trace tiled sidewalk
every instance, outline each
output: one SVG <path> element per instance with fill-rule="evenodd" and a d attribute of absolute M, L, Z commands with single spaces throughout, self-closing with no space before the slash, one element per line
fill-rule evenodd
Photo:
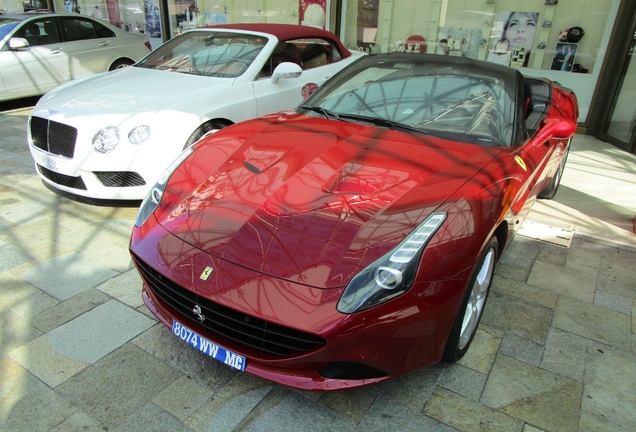
<path fill-rule="evenodd" d="M 141 283 L 126 251 L 137 208 L 88 205 L 56 194 L 45 187 L 35 174 L 25 141 L 27 109 L 0 113 L 0 431 L 232 431 L 541 431 L 636 431 L 636 238 L 627 222 L 636 212 L 636 158 L 588 137 L 576 136 L 560 192 L 554 201 L 537 203 L 530 219 L 539 224 L 551 224 L 572 232 L 568 248 L 529 238 L 517 237 L 503 256 L 477 337 L 466 357 L 456 365 L 439 364 L 375 386 L 335 393 L 312 393 L 293 390 L 226 368 L 177 340 L 148 313 L 140 298 Z"/>

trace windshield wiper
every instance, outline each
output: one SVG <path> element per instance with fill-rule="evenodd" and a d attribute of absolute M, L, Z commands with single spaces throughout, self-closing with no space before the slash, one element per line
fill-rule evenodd
<path fill-rule="evenodd" d="M 416 127 L 385 119 L 374 117 L 358 115 L 354 114 L 338 113 L 331 111 L 319 106 L 302 105 L 301 108 L 321 114 L 326 118 L 344 121 L 364 122 L 372 124 L 377 126 L 384 127 L 394 130 L 412 132 L 429 135 L 429 132 Z"/>
<path fill-rule="evenodd" d="M 302 105 L 301 108 L 321 114 L 325 117 L 329 119 L 340 119 L 340 115 L 336 113 L 319 106 L 316 106 Z"/>
<path fill-rule="evenodd" d="M 358 115 L 354 114 L 344 114 L 340 113 L 337 118 L 370 123 L 377 126 L 384 127 L 394 130 L 413 132 L 423 134 L 429 134 L 428 132 L 419 128 L 405 124 L 386 119 L 374 117 Z"/>

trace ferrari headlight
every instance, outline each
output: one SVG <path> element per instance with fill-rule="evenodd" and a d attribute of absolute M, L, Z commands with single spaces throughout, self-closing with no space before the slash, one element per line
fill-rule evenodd
<path fill-rule="evenodd" d="M 146 141 L 150 137 L 151 133 L 151 128 L 146 125 L 140 125 L 131 130 L 131 131 L 128 135 L 128 139 L 131 144 L 140 144 Z"/>
<path fill-rule="evenodd" d="M 442 224 L 446 218 L 446 213 L 438 212 L 432 214 L 391 251 L 373 263 L 356 275 L 346 287 L 338 303 L 337 308 L 339 312 L 348 314 L 368 309 L 403 294 L 411 287 L 415 277 L 422 252 L 429 241 Z"/>
<path fill-rule="evenodd" d="M 116 148 L 119 143 L 120 136 L 118 127 L 111 126 L 103 129 L 96 133 L 92 141 L 92 145 L 94 150 L 100 153 L 106 154 L 112 152 Z"/>
<path fill-rule="evenodd" d="M 150 216 L 157 208 L 160 202 L 166 187 L 169 178 L 180 165 L 194 150 L 192 147 L 189 147 L 164 171 L 143 201 L 140 207 L 135 223 L 136 227 L 141 227 L 147 220 Z"/>

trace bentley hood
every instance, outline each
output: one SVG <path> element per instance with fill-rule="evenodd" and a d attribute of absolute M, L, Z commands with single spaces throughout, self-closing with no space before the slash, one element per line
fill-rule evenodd
<path fill-rule="evenodd" d="M 187 243 L 216 257 L 267 275 L 321 288 L 342 287 L 362 269 L 392 249 L 410 232 L 499 153 L 500 149 L 460 143 L 364 125 L 286 113 L 249 121 L 226 129 L 197 144 L 194 153 L 173 173 L 155 217 L 164 228 Z"/>
<path fill-rule="evenodd" d="M 68 115 L 78 114 L 82 116 L 111 114 L 128 116 L 149 111 L 153 112 L 160 108 L 164 110 L 178 107 L 182 111 L 187 111 L 193 97 L 217 88 L 221 85 L 225 88 L 230 87 L 234 80 L 199 76 L 180 73 L 147 69 L 132 66 L 115 71 L 96 75 L 64 84 L 48 93 L 39 101 L 36 110 L 53 110 Z"/>

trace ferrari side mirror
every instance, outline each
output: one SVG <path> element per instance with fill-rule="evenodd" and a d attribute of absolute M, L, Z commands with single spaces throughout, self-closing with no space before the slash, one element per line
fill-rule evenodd
<path fill-rule="evenodd" d="M 286 79 L 297 78 L 301 76 L 302 70 L 300 66 L 294 63 L 288 62 L 283 62 L 276 67 L 271 77 L 272 84 L 277 84 L 280 79 Z"/>
<path fill-rule="evenodd" d="M 573 120 L 560 119 L 562 120 L 555 119 L 547 122 L 541 129 L 538 135 L 540 140 L 544 140 L 552 138 L 560 139 L 564 139 L 572 137 L 576 132 L 576 124 Z"/>

